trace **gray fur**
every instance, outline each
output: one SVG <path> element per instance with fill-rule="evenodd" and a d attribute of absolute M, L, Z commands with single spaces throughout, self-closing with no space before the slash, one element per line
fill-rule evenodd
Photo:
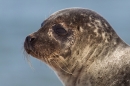
<path fill-rule="evenodd" d="M 105 19 L 95 12 L 87 9 L 79 8 L 71 8 L 67 9 L 61 10 L 53 14 L 48 18 L 41 24 L 41 28 L 36 32 L 28 36 L 25 41 L 24 46 L 25 49 L 27 53 L 41 60 L 51 67 L 57 74 L 65 86 L 130 86 L 130 49 L 128 45 L 124 42 L 119 37 L 113 29 Z"/>

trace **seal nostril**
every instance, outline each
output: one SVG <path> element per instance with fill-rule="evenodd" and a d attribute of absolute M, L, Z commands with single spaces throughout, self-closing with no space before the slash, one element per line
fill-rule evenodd
<path fill-rule="evenodd" d="M 32 42 L 36 39 L 34 38 L 32 38 L 28 41 Z"/>
<path fill-rule="evenodd" d="M 28 36 L 27 35 L 26 40 L 29 44 L 30 43 L 34 41 L 36 39 L 34 37 Z"/>

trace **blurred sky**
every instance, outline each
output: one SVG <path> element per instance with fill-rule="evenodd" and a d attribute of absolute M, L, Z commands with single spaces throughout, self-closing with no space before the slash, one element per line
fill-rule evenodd
<path fill-rule="evenodd" d="M 53 86 L 62 86 L 61 82 L 59 81 L 57 77 L 51 69 L 43 63 L 34 58 L 30 57 L 30 60 L 32 64 L 33 68 L 30 67 L 23 53 L 24 49 L 23 48 L 23 44 L 26 36 L 31 33 L 38 30 L 39 29 L 42 22 L 45 19 L 54 12 L 65 8 L 74 7 L 80 7 L 92 9 L 104 17 L 111 25 L 120 37 L 128 44 L 130 44 L 130 0 L 103 0 L 70 0 L 41 0 L 0 0 L 0 86 Z"/>

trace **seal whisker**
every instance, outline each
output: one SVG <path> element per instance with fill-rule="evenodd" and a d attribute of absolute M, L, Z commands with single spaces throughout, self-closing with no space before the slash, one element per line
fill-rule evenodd
<path fill-rule="evenodd" d="M 53 60 L 52 60 L 59 68 L 68 74 L 74 75 L 73 74 L 65 70 L 59 65 L 57 61 Z"/>
<path fill-rule="evenodd" d="M 67 70 L 69 72 L 73 75 L 67 65 L 68 65 L 64 59 L 60 58 L 59 58 L 61 63 Z M 57 62 L 58 62 L 58 61 L 57 60 Z"/>
<path fill-rule="evenodd" d="M 62 56 L 58 56 L 56 53 L 52 53 L 51 57 L 49 61 L 52 65 L 53 62 L 50 61 L 55 61 L 55 63 L 59 68 L 63 70 L 67 69 L 68 73 L 71 74 L 73 73 L 70 73 L 70 70 L 67 66 L 67 62 L 66 64 L 65 58 L 64 60 Z M 66 69 L 64 69 L 59 65 L 61 65 Z"/>
<path fill-rule="evenodd" d="M 30 60 L 30 55 L 25 52 L 25 49 L 24 52 L 23 52 L 26 60 L 29 65 L 32 69 L 34 69 Z"/>

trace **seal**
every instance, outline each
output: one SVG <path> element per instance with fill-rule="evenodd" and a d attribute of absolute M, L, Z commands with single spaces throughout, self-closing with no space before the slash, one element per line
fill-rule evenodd
<path fill-rule="evenodd" d="M 82 8 L 67 8 L 54 13 L 41 24 L 41 28 L 36 32 L 33 33 L 26 37 L 24 44 L 25 51 L 29 54 L 38 59 L 42 61 L 51 67 L 57 74 L 65 86 L 130 86 L 130 48 L 116 33 L 107 21 L 101 16 L 95 12 L 91 10 Z"/>

